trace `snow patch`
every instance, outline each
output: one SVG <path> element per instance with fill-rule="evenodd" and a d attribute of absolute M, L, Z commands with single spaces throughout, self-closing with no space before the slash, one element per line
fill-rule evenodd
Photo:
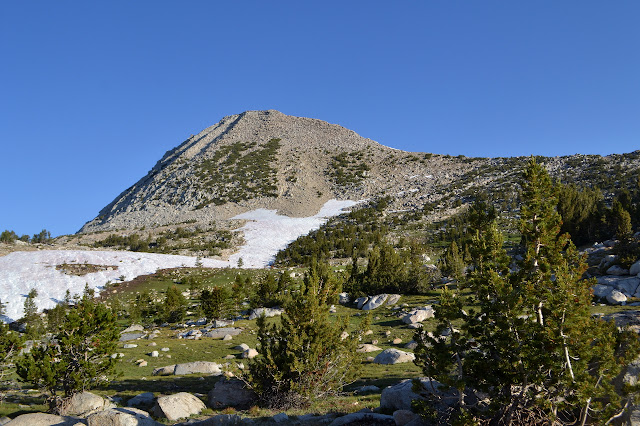
<path fill-rule="evenodd" d="M 194 267 L 197 257 L 119 251 L 47 250 L 26 252 L 13 252 L 0 258 L 0 301 L 6 305 L 5 314 L 0 319 L 6 322 L 12 322 L 22 317 L 24 301 L 28 292 L 33 288 L 37 289 L 38 295 L 35 301 L 39 310 L 52 308 L 63 299 L 67 290 L 73 295 L 82 293 L 86 285 L 98 291 L 104 288 L 106 283 L 120 281 L 120 277 L 129 280 L 141 275 L 151 274 L 160 269 L 179 267 Z M 273 210 L 259 209 L 238 215 L 234 219 L 246 219 L 250 221 L 241 229 L 244 233 L 246 244 L 227 261 L 212 259 L 201 259 L 203 267 L 221 267 L 236 266 L 239 258 L 243 258 L 243 268 L 263 268 L 272 262 L 277 252 L 299 237 L 317 229 L 331 217 L 344 213 L 344 209 L 352 207 L 359 202 L 347 201 L 329 200 L 315 216 L 301 218 L 295 218 L 279 215 Z M 55 267 L 64 263 L 71 264 L 86 264 L 113 266 L 112 270 L 103 270 L 82 276 L 68 275 Z"/>

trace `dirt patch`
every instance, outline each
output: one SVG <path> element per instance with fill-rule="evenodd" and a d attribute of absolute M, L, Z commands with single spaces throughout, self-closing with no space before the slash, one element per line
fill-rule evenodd
<path fill-rule="evenodd" d="M 83 276 L 92 273 L 103 271 L 117 270 L 119 266 L 115 265 L 97 265 L 85 263 L 83 264 L 72 264 L 65 263 L 56 265 L 55 269 L 69 275 Z"/>

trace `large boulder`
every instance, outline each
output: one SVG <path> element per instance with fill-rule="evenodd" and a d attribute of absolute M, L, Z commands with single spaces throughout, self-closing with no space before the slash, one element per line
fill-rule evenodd
<path fill-rule="evenodd" d="M 170 365 L 162 367 L 157 368 L 152 371 L 152 375 L 163 376 L 173 375 L 175 370 L 176 365 L 174 364 L 175 365 Z"/>
<path fill-rule="evenodd" d="M 87 417 L 87 426 L 161 426 L 161 424 L 153 420 L 147 412 L 139 409 L 128 407 L 115 408 L 97 412 Z"/>
<path fill-rule="evenodd" d="M 401 296 L 400 294 L 390 294 L 386 301 L 386 305 L 389 306 L 395 305 L 400 300 Z"/>
<path fill-rule="evenodd" d="M 59 414 L 63 416 L 72 416 L 85 417 L 91 413 L 101 410 L 115 407 L 115 404 L 95 394 L 85 391 L 74 395 L 67 401 L 59 411 Z"/>
<path fill-rule="evenodd" d="M 78 423 L 78 419 L 71 418 L 62 416 L 44 413 L 29 413 L 20 415 L 4 425 L 15 426 L 72 426 Z"/>
<path fill-rule="evenodd" d="M 218 339 L 223 339 L 226 335 L 235 336 L 239 335 L 243 330 L 242 328 L 234 327 L 226 327 L 224 328 L 219 328 L 210 330 L 202 334 L 203 337 Z"/>
<path fill-rule="evenodd" d="M 626 303 L 627 299 L 627 298 L 624 294 L 617 290 L 613 290 L 606 298 L 606 299 L 610 304 L 617 305 Z"/>
<path fill-rule="evenodd" d="M 432 306 L 429 305 L 423 308 L 419 308 L 411 311 L 401 319 L 406 324 L 411 324 L 420 323 L 427 319 L 434 317 L 435 312 Z"/>
<path fill-rule="evenodd" d="M 383 305 L 389 296 L 388 294 L 379 294 L 381 295 L 376 295 L 369 298 L 365 304 L 363 305 L 361 309 L 366 311 L 367 310 L 372 310 L 377 308 Z"/>
<path fill-rule="evenodd" d="M 357 298 L 354 303 L 356 304 L 357 309 L 362 309 L 362 308 L 369 298 L 368 296 L 363 296 L 358 298 Z"/>
<path fill-rule="evenodd" d="M 155 398 L 154 393 L 150 392 L 145 392 L 137 395 L 127 401 L 127 406 L 130 407 L 145 406 L 149 406 L 153 404 Z"/>
<path fill-rule="evenodd" d="M 631 265 L 631 266 L 629 270 L 629 274 L 632 275 L 636 275 L 640 276 L 640 260 Z"/>
<path fill-rule="evenodd" d="M 244 382 L 236 378 L 232 378 L 218 381 L 208 395 L 208 404 L 211 408 L 216 409 L 228 407 L 233 407 L 237 409 L 247 409 L 256 404 L 257 396 L 252 390 L 248 388 Z"/>
<path fill-rule="evenodd" d="M 222 375 L 221 365 L 214 362 L 204 361 L 197 361 L 188 363 L 178 364 L 175 366 L 174 375 L 204 374 L 218 375 Z"/>
<path fill-rule="evenodd" d="M 145 330 L 143 326 L 138 324 L 133 324 L 121 332 L 121 334 L 131 333 L 136 332 L 142 332 Z"/>
<path fill-rule="evenodd" d="M 252 311 L 249 316 L 249 320 L 257 319 L 258 317 L 263 316 L 268 317 L 272 317 L 280 315 L 284 312 L 284 310 L 280 308 L 257 308 L 253 310 Z"/>
<path fill-rule="evenodd" d="M 592 287 L 592 289 L 593 293 L 596 297 L 604 299 L 605 298 L 614 290 L 614 287 L 608 285 L 602 284 L 597 284 Z"/>
<path fill-rule="evenodd" d="M 156 417 L 164 417 L 171 421 L 175 421 L 182 418 L 186 418 L 199 413 L 206 408 L 205 404 L 199 399 L 193 395 L 185 392 L 182 392 L 177 394 L 159 397 L 156 401 L 156 405 L 153 407 L 152 412 Z"/>
<path fill-rule="evenodd" d="M 131 333 L 125 333 L 120 335 L 119 341 L 122 342 L 140 339 L 146 336 L 146 333 L 142 332 L 133 332 Z"/>
<path fill-rule="evenodd" d="M 389 365 L 394 364 L 400 363 L 411 362 L 415 360 L 415 355 L 412 353 L 402 351 L 394 348 L 390 348 L 385 350 L 379 354 L 375 357 L 373 362 L 377 364 Z"/>
<path fill-rule="evenodd" d="M 625 275 L 629 275 L 629 270 L 622 267 L 618 265 L 613 265 L 606 270 L 606 273 L 609 275 L 621 276 Z"/>
<path fill-rule="evenodd" d="M 412 401 L 418 399 L 423 399 L 423 397 L 413 391 L 413 380 L 407 379 L 393 386 L 389 386 L 382 391 L 380 401 L 380 409 L 385 411 L 394 412 L 398 410 L 411 410 Z M 419 378 L 420 383 L 422 383 L 427 392 L 435 392 L 440 395 L 441 393 L 438 388 L 442 385 L 436 381 L 432 381 L 428 378 Z"/>

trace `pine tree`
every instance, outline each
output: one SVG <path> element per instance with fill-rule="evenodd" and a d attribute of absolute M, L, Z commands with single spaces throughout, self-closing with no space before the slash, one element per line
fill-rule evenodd
<path fill-rule="evenodd" d="M 170 323 L 174 323 L 182 321 L 186 315 L 187 301 L 178 288 L 174 285 L 167 289 L 163 306 L 163 314 L 164 320 Z"/>
<path fill-rule="evenodd" d="M 13 372 L 14 368 L 12 360 L 17 354 L 21 340 L 18 334 L 9 330 L 9 326 L 4 323 L 5 322 L 0 321 L 0 384 L 4 379 L 4 378 Z M 5 396 L 4 387 L 0 387 L 0 402 L 3 402 Z M 0 307 L 2 307 L 1 302 Z"/>
<path fill-rule="evenodd" d="M 447 414 L 435 411 L 430 403 L 423 409 L 441 421 L 469 423 L 480 420 L 491 420 L 499 424 L 544 423 L 557 420 L 582 424 L 588 422 L 604 422 L 622 409 L 624 398 L 616 393 L 612 383 L 624 364 L 637 354 L 637 338 L 626 332 L 619 332 L 614 325 L 592 317 L 589 312 L 592 281 L 582 279 L 585 263 L 566 234 L 559 234 L 561 220 L 556 208 L 557 203 L 556 192 L 546 171 L 532 159 L 527 166 L 524 176 L 520 226 L 525 255 L 515 271 L 509 270 L 509 259 L 502 248 L 502 237 L 494 223 L 476 227 L 470 252 L 474 264 L 465 286 L 473 295 L 472 300 L 463 300 L 461 295 L 446 290 L 436 311 L 438 326 L 436 332 L 448 331 L 448 339 L 435 338 L 423 332 L 417 332 L 416 338 L 419 343 L 417 362 L 425 373 L 453 389 L 456 402 L 448 401 L 454 409 Z M 461 308 L 468 303 L 475 306 L 467 313 Z M 463 323 L 458 331 L 452 326 L 457 321 Z M 486 404 L 480 402 L 479 394 L 484 392 Z"/>
<path fill-rule="evenodd" d="M 60 405 L 60 392 L 66 398 L 97 385 L 113 372 L 116 360 L 109 356 L 115 351 L 119 335 L 116 325 L 115 315 L 104 305 L 84 296 L 75 307 L 69 308 L 59 331 L 49 340 L 41 343 L 16 362 L 18 375 L 23 380 L 49 391 L 54 410 Z"/>
<path fill-rule="evenodd" d="M 230 309 L 229 303 L 230 299 L 229 291 L 223 287 L 216 286 L 210 289 L 204 289 L 201 293 L 200 297 L 202 310 L 207 319 L 211 320 L 215 320 L 223 318 L 229 313 Z"/>
<path fill-rule="evenodd" d="M 280 326 L 273 324 L 269 325 L 263 316 L 258 321 L 258 351 L 260 355 L 251 362 L 246 380 L 257 393 L 265 406 L 281 409 L 306 406 L 313 400 L 335 394 L 355 378 L 356 356 L 355 347 L 362 330 L 351 334 L 348 338 L 342 339 L 340 335 L 348 329 L 349 319 L 344 317 L 334 321 L 329 316 L 329 305 L 335 301 L 340 288 L 339 284 L 326 268 L 313 263 L 305 277 L 302 291 L 285 305 L 285 312 L 282 316 Z"/>

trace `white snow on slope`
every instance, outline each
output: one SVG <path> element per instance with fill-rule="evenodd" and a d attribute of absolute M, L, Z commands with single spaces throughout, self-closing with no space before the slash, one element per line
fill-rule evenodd
<path fill-rule="evenodd" d="M 64 298 L 67 289 L 73 294 L 82 293 L 86 283 L 91 288 L 99 290 L 109 281 L 116 282 L 122 276 L 129 280 L 137 276 L 154 273 L 159 269 L 187 266 L 195 266 L 196 257 L 120 251 L 43 250 L 28 252 L 14 252 L 0 258 L 0 301 L 6 304 L 5 315 L 0 319 L 10 323 L 22 317 L 24 301 L 27 293 L 34 287 L 39 292 L 35 302 L 40 310 L 54 307 L 56 303 Z M 243 259 L 244 268 L 255 268 L 264 267 L 271 263 L 276 253 L 298 237 L 318 228 L 330 217 L 344 213 L 343 209 L 351 207 L 358 202 L 329 200 L 316 215 L 304 218 L 292 218 L 278 215 L 272 210 L 259 209 L 236 216 L 235 218 L 250 220 L 243 228 L 246 244 L 227 261 L 211 259 L 201 259 L 204 267 L 219 267 L 236 266 L 239 258 Z M 66 275 L 54 267 L 64 263 L 107 265 L 115 268 L 82 276 Z"/>

